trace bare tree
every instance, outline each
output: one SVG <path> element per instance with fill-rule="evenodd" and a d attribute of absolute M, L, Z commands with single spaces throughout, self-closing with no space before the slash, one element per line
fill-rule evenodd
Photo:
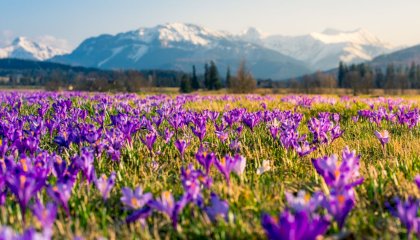
<path fill-rule="evenodd" d="M 231 79 L 230 84 L 229 90 L 234 93 L 248 93 L 253 92 L 256 88 L 257 84 L 251 73 L 247 70 L 245 60 L 240 63 L 239 69 L 238 67 L 237 75 Z"/>

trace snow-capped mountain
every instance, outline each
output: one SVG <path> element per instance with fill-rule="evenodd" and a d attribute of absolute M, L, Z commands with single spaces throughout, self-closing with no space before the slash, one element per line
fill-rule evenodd
<path fill-rule="evenodd" d="M 262 78 L 282 79 L 298 76 L 312 71 L 302 62 L 256 43 L 245 41 L 229 33 L 210 30 L 206 28 L 192 24 L 172 23 L 149 28 L 143 28 L 114 35 L 102 35 L 85 40 L 70 54 L 54 57 L 52 61 L 69 64 L 108 69 L 162 69 L 179 70 L 190 72 L 193 64 L 200 71 L 205 63 L 212 60 L 216 62 L 222 76 L 229 65 L 233 72 L 242 60 L 246 60 L 248 66 L 255 76 Z"/>
<path fill-rule="evenodd" d="M 339 61 L 350 63 L 354 63 L 372 60 L 374 57 L 391 52 L 395 49 L 393 46 L 381 40 L 374 35 L 363 29 L 357 29 L 353 31 L 341 31 L 333 29 L 327 29 L 320 33 L 315 32 L 307 35 L 297 36 L 288 36 L 276 35 L 264 37 L 259 37 L 258 30 L 251 28 L 239 37 L 245 40 L 260 44 L 266 47 L 305 62 L 310 67 L 315 70 L 327 70 L 336 67 Z"/>
<path fill-rule="evenodd" d="M 64 54 L 69 52 L 59 49 L 50 47 L 43 44 L 37 43 L 28 39 L 24 37 L 17 37 L 10 45 L 0 49 L 0 58 L 15 58 L 33 60 L 44 60 L 49 59 L 55 56 Z"/>
<path fill-rule="evenodd" d="M 194 64 L 200 72 L 205 62 L 213 60 L 218 66 L 222 75 L 229 65 L 234 72 L 240 61 L 245 60 L 256 77 L 279 79 L 295 77 L 318 70 L 326 70 L 337 67 L 339 62 L 354 63 L 369 61 L 380 55 L 389 53 L 396 48 L 363 29 L 357 29 L 353 31 L 340 31 L 333 29 L 327 29 L 320 33 L 316 32 L 300 36 L 265 35 L 260 33 L 256 28 L 250 28 L 239 35 L 220 31 L 215 31 L 194 24 L 171 23 L 148 28 L 143 28 L 114 35 L 105 34 L 87 39 L 80 44 L 72 53 L 54 57 L 50 60 L 62 63 L 108 69 L 160 69 L 179 70 L 189 72 Z"/>

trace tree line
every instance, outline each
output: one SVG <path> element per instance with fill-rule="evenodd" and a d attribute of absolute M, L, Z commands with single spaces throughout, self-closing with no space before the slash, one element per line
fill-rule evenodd
<path fill-rule="evenodd" d="M 399 91 L 403 93 L 406 89 L 420 89 L 420 66 L 413 62 L 411 65 L 407 66 L 396 65 L 391 63 L 384 68 L 380 67 L 373 68 L 365 63 L 355 65 L 353 64 L 349 66 L 341 62 L 340 61 L 337 77 L 337 85 L 341 88 L 351 88 L 355 94 L 360 93 L 369 93 L 373 88 L 386 90 L 384 91 L 390 93 Z"/>
<path fill-rule="evenodd" d="M 26 86 L 43 87 L 48 90 L 61 90 L 100 91 L 129 92 L 138 92 L 145 88 L 154 87 L 179 87 L 182 72 L 169 70 L 144 70 L 140 71 L 134 70 L 105 70 L 93 68 L 77 67 L 56 63 L 14 59 L 0 59 L 0 75 L 2 78 L 0 85 L 12 86 Z"/>
<path fill-rule="evenodd" d="M 323 90 L 339 88 L 351 91 L 354 95 L 359 94 L 370 94 L 373 89 L 384 89 L 385 93 L 395 94 L 402 93 L 408 89 L 420 89 L 420 64 L 413 63 L 407 66 L 401 65 L 396 65 L 391 63 L 384 67 L 377 66 L 373 67 L 365 63 L 348 65 L 340 61 L 337 71 L 323 72 L 319 71 L 314 74 L 308 74 L 296 79 L 291 79 L 284 81 L 277 81 L 265 80 L 263 83 L 265 87 L 274 88 L 286 88 L 293 89 L 297 92 L 308 93 L 319 93 Z"/>
<path fill-rule="evenodd" d="M 191 74 L 183 74 L 180 84 L 180 93 L 190 93 L 197 90 L 201 89 L 211 91 L 216 91 L 222 88 L 226 88 L 229 92 L 236 93 L 249 93 L 254 91 L 257 87 L 257 81 L 253 77 L 250 71 L 247 69 L 245 61 L 242 61 L 239 66 L 236 75 L 232 75 L 231 72 L 230 67 L 227 68 L 226 75 L 224 79 L 220 76 L 217 66 L 214 61 L 210 61 L 210 63 L 204 63 L 204 73 L 201 78 L 197 76 L 197 73 L 195 65 L 193 65 Z"/>

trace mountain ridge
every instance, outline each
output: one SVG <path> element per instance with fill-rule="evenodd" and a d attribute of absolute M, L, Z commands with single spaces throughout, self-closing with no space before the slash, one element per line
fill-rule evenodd
<path fill-rule="evenodd" d="M 50 60 L 68 64 L 79 64 L 85 66 L 109 69 L 129 68 L 138 69 L 163 69 L 178 70 L 187 72 L 191 71 L 192 65 L 202 65 L 210 61 L 215 61 L 222 75 L 229 66 L 233 72 L 241 61 L 245 59 L 251 71 L 258 77 L 281 79 L 300 75 L 302 72 L 307 73 L 313 71 L 302 62 L 293 58 L 254 43 L 235 38 L 231 34 L 220 31 L 215 31 L 192 24 L 171 23 L 150 28 L 142 28 L 113 35 L 102 35 L 84 40 L 71 54 L 55 57 Z"/>

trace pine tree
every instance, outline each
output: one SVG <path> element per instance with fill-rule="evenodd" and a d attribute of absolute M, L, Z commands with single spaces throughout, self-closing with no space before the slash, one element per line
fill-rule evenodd
<path fill-rule="evenodd" d="M 415 62 L 412 62 L 412 63 L 409 70 L 408 71 L 408 76 L 410 84 L 410 88 L 417 88 L 416 84 L 417 80 L 416 71 L 416 67 Z"/>
<path fill-rule="evenodd" d="M 229 88 L 230 87 L 231 75 L 230 71 L 230 67 L 228 65 L 226 76 L 226 88 Z"/>
<path fill-rule="evenodd" d="M 180 92 L 183 93 L 191 93 L 193 89 L 192 89 L 191 85 L 191 81 L 188 75 L 184 74 L 181 79 L 180 86 Z"/>
<path fill-rule="evenodd" d="M 209 81 L 209 90 L 217 90 L 221 88 L 222 86 L 219 75 L 218 70 L 214 62 L 212 61 L 211 61 L 208 75 Z"/>
<path fill-rule="evenodd" d="M 343 88 L 344 87 L 345 71 L 345 66 L 343 62 L 341 60 L 339 64 L 338 75 L 338 86 L 339 88 Z"/>
<path fill-rule="evenodd" d="M 211 86 L 209 78 L 209 68 L 208 63 L 205 63 L 204 70 L 205 70 L 204 73 L 204 85 L 206 89 L 211 90 Z"/>
<path fill-rule="evenodd" d="M 191 86 L 193 90 L 198 90 L 200 87 L 198 79 L 196 73 L 196 69 L 195 65 L 193 65 L 193 69 L 191 82 Z"/>
<path fill-rule="evenodd" d="M 415 88 L 418 89 L 420 88 L 420 65 L 417 65 L 416 68 L 416 77 Z"/>

